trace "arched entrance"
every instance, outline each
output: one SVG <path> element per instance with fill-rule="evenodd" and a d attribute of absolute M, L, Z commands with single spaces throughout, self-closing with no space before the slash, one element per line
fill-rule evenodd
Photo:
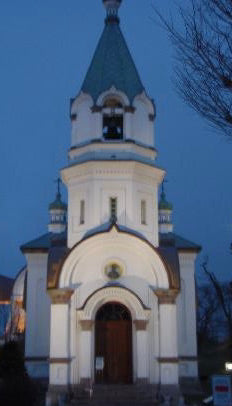
<path fill-rule="evenodd" d="M 96 383 L 119 384 L 125 384 L 132 383 L 132 318 L 130 312 L 124 305 L 114 302 L 110 302 L 102 306 L 98 311 L 96 315 L 95 332 L 95 379 Z"/>

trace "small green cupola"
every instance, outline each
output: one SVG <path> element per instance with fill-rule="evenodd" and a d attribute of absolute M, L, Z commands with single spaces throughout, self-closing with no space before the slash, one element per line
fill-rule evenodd
<path fill-rule="evenodd" d="M 49 205 L 50 221 L 48 228 L 50 232 L 57 233 L 59 233 L 65 231 L 67 222 L 67 204 L 63 202 L 61 197 L 60 186 L 61 181 L 59 178 L 57 181 L 58 188 L 57 189 L 56 199 Z"/>
<path fill-rule="evenodd" d="M 166 198 L 166 196 L 164 188 L 164 183 L 163 181 L 162 187 L 162 191 L 161 193 L 158 207 L 159 211 L 159 232 L 162 233 L 166 233 L 173 232 L 172 214 L 173 210 L 173 206 Z"/>

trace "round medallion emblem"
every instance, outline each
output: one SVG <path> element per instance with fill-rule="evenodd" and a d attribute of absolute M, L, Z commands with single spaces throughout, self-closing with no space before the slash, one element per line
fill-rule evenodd
<path fill-rule="evenodd" d="M 112 280 L 115 280 L 119 278 L 122 274 L 122 270 L 120 266 L 116 263 L 110 263 L 112 264 L 108 264 L 105 268 L 105 273 L 108 278 Z"/>

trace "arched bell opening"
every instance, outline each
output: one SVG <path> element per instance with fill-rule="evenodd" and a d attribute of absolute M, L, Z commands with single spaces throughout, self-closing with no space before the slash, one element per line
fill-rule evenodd
<path fill-rule="evenodd" d="M 103 305 L 98 311 L 96 315 L 95 332 L 95 382 L 101 384 L 131 384 L 132 382 L 132 317 L 130 312 L 125 305 L 115 302 L 111 302 Z"/>
<path fill-rule="evenodd" d="M 107 99 L 104 103 L 102 113 L 103 111 L 103 138 L 106 140 L 122 140 L 123 138 L 123 106 L 119 100 L 112 98 L 109 99 Z"/>

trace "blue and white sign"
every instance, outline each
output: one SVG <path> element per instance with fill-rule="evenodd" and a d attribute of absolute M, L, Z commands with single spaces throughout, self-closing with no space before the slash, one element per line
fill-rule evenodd
<path fill-rule="evenodd" d="M 231 377 L 227 375 L 216 375 L 212 377 L 212 381 L 213 399 L 214 406 L 232 406 L 231 389 Z"/>

